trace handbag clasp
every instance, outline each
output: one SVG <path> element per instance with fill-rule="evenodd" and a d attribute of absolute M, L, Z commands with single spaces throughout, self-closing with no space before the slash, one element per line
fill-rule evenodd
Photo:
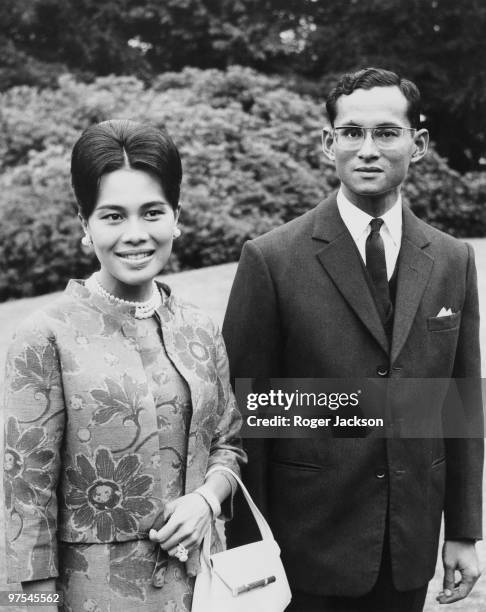
<path fill-rule="evenodd" d="M 255 589 L 267 586 L 269 584 L 276 582 L 276 576 L 269 576 L 269 577 L 249 583 L 239 586 L 232 590 L 233 596 L 237 596 Z"/>

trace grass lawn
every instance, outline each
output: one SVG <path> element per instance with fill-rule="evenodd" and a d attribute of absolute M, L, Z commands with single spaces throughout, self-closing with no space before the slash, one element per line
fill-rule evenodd
<path fill-rule="evenodd" d="M 169 284 L 175 292 L 183 298 L 198 305 L 211 315 L 221 325 L 227 300 L 236 267 L 235 263 L 220 266 L 165 276 L 163 280 Z M 53 298 L 53 294 L 32 298 L 28 298 L 0 304 L 0 367 L 3 372 L 6 348 L 16 325 L 32 311 L 50 302 Z M 478 272 L 481 312 L 486 313 L 486 239 L 469 240 L 475 249 Z M 479 582 L 470 598 L 462 603 L 455 604 L 448 609 L 472 612 L 483 612 L 486 608 L 486 578 Z M 425 612 L 429 612 L 439 608 L 434 599 L 441 586 L 442 574 L 439 562 L 436 574 L 430 586 Z M 486 322 L 483 321 L 481 332 L 482 360 L 483 376 L 486 376 Z M 0 586 L 0 590 L 5 590 L 4 577 L 3 538 L 0 538 Z M 481 542 L 478 546 L 482 562 L 482 566 L 486 568 L 486 548 Z M 0 489 L 0 494 L 3 498 L 3 493 Z M 3 533 L 3 523 L 0 527 Z"/>

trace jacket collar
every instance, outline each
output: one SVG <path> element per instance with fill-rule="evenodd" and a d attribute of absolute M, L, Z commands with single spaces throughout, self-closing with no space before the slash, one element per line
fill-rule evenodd
<path fill-rule="evenodd" d="M 389 353 L 389 343 L 381 321 L 372 295 L 363 271 L 361 259 L 355 244 L 338 211 L 335 193 L 315 208 L 315 218 L 312 239 L 326 243 L 316 253 L 317 258 L 349 305 L 385 352 Z"/>
<path fill-rule="evenodd" d="M 406 340 L 430 274 L 433 264 L 433 258 L 423 250 L 430 244 L 426 225 L 422 222 L 404 205 L 403 210 L 403 231 L 401 248 L 397 264 L 398 268 L 397 289 L 391 350 L 371 292 L 363 271 L 360 257 L 353 240 L 339 214 L 335 193 L 317 206 L 314 212 L 314 220 L 312 238 L 319 246 L 316 256 L 350 306 L 385 352 L 391 355 L 391 363 L 397 358 Z"/>
<path fill-rule="evenodd" d="M 88 305 L 106 316 L 119 319 L 121 327 L 126 322 L 133 319 L 134 311 L 134 307 L 127 304 L 110 302 L 103 296 L 95 292 L 89 290 L 85 285 L 85 281 L 80 279 L 71 279 L 66 288 L 65 293 L 70 296 L 78 303 Z M 161 292 L 162 298 L 162 302 L 157 310 L 158 314 L 162 316 L 163 312 L 167 309 L 174 315 L 175 304 L 176 300 L 171 291 L 170 287 L 164 283 L 156 281 L 157 286 Z"/>
<path fill-rule="evenodd" d="M 428 227 L 414 215 L 407 206 L 403 208 L 403 233 L 401 247 L 397 263 L 398 267 L 397 288 L 394 317 L 391 353 L 391 362 L 394 363 L 401 351 L 407 338 L 431 273 L 434 263 L 433 257 L 427 252 L 427 248 L 431 241 L 428 235 Z"/>

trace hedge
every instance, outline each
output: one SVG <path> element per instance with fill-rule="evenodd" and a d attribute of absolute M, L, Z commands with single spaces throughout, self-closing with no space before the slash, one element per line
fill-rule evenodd
<path fill-rule="evenodd" d="M 264 76 L 250 69 L 233 67 L 226 71 L 187 69 L 179 73 L 166 73 L 156 78 L 148 89 L 134 77 L 105 77 L 88 84 L 78 82 L 70 75 L 61 76 L 57 89 L 13 88 L 0 95 L 0 127 L 3 137 L 0 141 L 0 300 L 34 295 L 62 288 L 70 277 L 85 277 L 96 265 L 91 253 L 85 253 L 80 244 L 81 231 L 69 182 L 69 156 L 73 143 L 87 125 L 109 118 L 129 118 L 148 121 L 168 129 L 180 150 L 184 169 L 181 226 L 183 234 L 177 241 L 168 268 L 174 270 L 211 265 L 238 259 L 243 242 L 301 214 L 338 186 L 334 170 L 320 151 L 320 131 L 324 120 L 323 107 L 287 88 L 282 79 Z M 424 161 L 412 168 L 403 194 L 417 214 L 436 226 L 458 236 L 486 236 L 485 198 L 486 182 L 482 174 L 459 176 L 432 150 Z"/>

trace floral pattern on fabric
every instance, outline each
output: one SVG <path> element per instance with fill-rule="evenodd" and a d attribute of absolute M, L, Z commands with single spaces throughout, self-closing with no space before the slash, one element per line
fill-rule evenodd
<path fill-rule="evenodd" d="M 136 541 L 139 547 L 148 546 L 147 534 L 166 502 L 202 485 L 209 465 L 226 465 L 238 471 L 238 463 L 245 459 L 238 436 L 241 421 L 229 383 L 227 360 L 220 334 L 209 319 L 197 309 L 168 295 L 153 318 L 145 321 L 145 329 L 135 321 L 128 305 L 114 306 L 85 288 L 82 282 L 72 281 L 63 295 L 25 321 L 16 332 L 8 351 L 6 363 L 5 406 L 5 481 L 7 576 L 9 582 L 45 579 L 59 575 L 71 592 L 71 583 L 88 585 L 86 575 L 95 584 L 97 556 L 113 544 L 122 547 Z M 190 579 L 198 570 L 197 550 L 182 568 L 169 562 L 164 580 L 174 585 L 177 612 L 191 608 L 182 601 L 191 597 Z M 155 611 L 171 604 L 171 591 L 168 597 L 150 591 Z M 63 561 L 66 565 L 58 569 L 58 548 L 71 545 L 75 547 Z M 94 593 L 73 606 L 77 610 L 88 609 L 99 594 Z M 131 570 L 114 564 L 123 582 Z M 98 576 L 108 592 L 109 575 Z M 107 609 L 105 596 L 97 604 L 101 610 Z M 153 554 L 144 548 L 143 556 Z"/>
<path fill-rule="evenodd" d="M 126 427 L 130 423 L 133 427 L 133 437 L 120 446 L 113 448 L 113 452 L 121 452 L 132 448 L 139 440 L 142 430 L 140 423 L 140 415 L 145 409 L 143 400 L 147 397 L 147 385 L 138 383 L 125 373 L 120 383 L 112 378 L 105 378 L 103 382 L 104 388 L 90 391 L 90 395 L 96 403 L 97 407 L 93 413 L 91 419 L 86 428 L 82 428 L 78 434 L 78 438 L 89 440 L 91 436 L 90 430 L 99 426 L 108 424 L 118 416 Z"/>
<path fill-rule="evenodd" d="M 142 601 L 146 601 L 146 591 L 151 582 L 150 578 L 153 571 L 156 560 L 155 546 L 148 551 L 141 551 L 136 542 L 130 542 L 123 548 L 112 545 L 110 548 L 110 577 L 109 581 L 110 589 L 118 595 L 125 598 L 129 598 Z"/>
<path fill-rule="evenodd" d="M 30 427 L 21 433 L 17 419 L 10 416 L 6 428 L 6 444 L 4 454 L 4 482 L 5 502 L 8 510 L 12 509 L 14 498 L 21 503 L 28 505 L 36 502 L 40 494 L 48 489 L 51 483 L 49 472 L 45 470 L 53 460 L 55 455 L 53 451 L 43 446 L 47 441 L 47 433 L 44 427 Z"/>
<path fill-rule="evenodd" d="M 36 399 L 39 412 L 38 414 L 31 415 L 27 421 L 22 420 L 23 423 L 29 423 L 38 421 L 43 418 L 48 411 L 50 406 L 50 398 L 52 389 L 56 386 L 56 376 L 57 372 L 53 365 L 55 364 L 57 357 L 55 353 L 55 349 L 51 343 L 47 342 L 44 346 L 27 346 L 23 352 L 14 358 L 10 368 L 7 367 L 9 371 L 8 381 L 12 392 L 31 391 Z"/>
<path fill-rule="evenodd" d="M 194 579 L 187 576 L 181 563 L 174 559 L 168 561 L 165 577 L 164 589 L 154 587 L 151 578 L 156 556 L 156 548 L 151 542 L 142 540 L 104 545 L 98 544 L 82 545 L 78 544 L 60 543 L 59 558 L 64 571 L 57 583 L 57 588 L 64 592 L 64 602 L 60 609 L 63 612 L 129 612 L 191 612 Z"/>
<path fill-rule="evenodd" d="M 98 449 L 93 462 L 83 455 L 76 456 L 76 468 L 70 467 L 66 472 L 71 488 L 65 496 L 65 504 L 72 512 L 72 522 L 75 529 L 79 531 L 95 528 L 96 536 L 100 542 L 110 542 L 118 531 L 127 534 L 135 534 L 138 529 L 138 519 L 155 511 L 154 503 L 146 496 L 151 492 L 153 485 L 153 477 L 139 472 L 142 466 L 139 456 L 133 454 L 125 455 L 116 462 L 108 449 Z"/>
<path fill-rule="evenodd" d="M 71 578 L 75 572 L 87 577 L 89 567 L 85 552 L 93 545 L 89 544 L 87 545 L 79 544 L 78 545 L 69 547 L 61 545 L 62 558 L 61 561 L 63 570 L 60 575 L 58 581 L 58 585 L 64 589 L 67 589 Z"/>
<path fill-rule="evenodd" d="M 216 377 L 214 367 L 210 367 L 211 354 L 209 348 L 211 345 L 211 339 L 208 333 L 202 328 L 188 325 L 183 325 L 174 335 L 176 349 L 179 351 L 179 356 L 184 365 L 189 369 L 193 369 L 200 378 L 210 381 L 214 381 Z"/>
<path fill-rule="evenodd" d="M 93 414 L 91 422 L 95 425 L 101 425 L 107 423 L 116 415 L 122 415 L 135 422 L 138 422 L 138 414 L 143 408 L 141 405 L 141 399 L 146 393 L 146 386 L 137 384 L 135 381 L 125 374 L 121 384 L 110 378 L 105 378 L 104 382 L 105 388 L 92 390 L 90 394 L 97 403 L 98 407 Z"/>

